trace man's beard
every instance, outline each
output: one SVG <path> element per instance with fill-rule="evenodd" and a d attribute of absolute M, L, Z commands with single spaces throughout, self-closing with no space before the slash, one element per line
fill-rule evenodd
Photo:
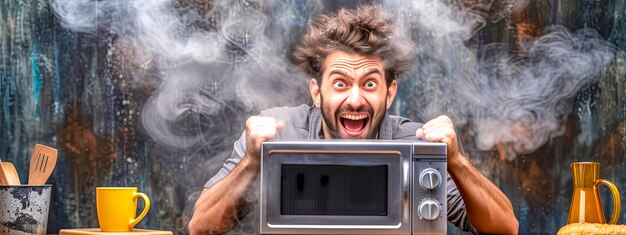
<path fill-rule="evenodd" d="M 328 127 L 329 133 L 326 133 L 333 139 L 342 139 L 339 133 L 339 125 L 343 125 L 338 121 L 341 120 L 339 116 L 342 112 L 346 111 L 351 112 L 367 112 L 369 115 L 369 120 L 371 128 L 365 139 L 377 139 L 380 125 L 383 119 L 386 114 L 386 109 L 384 106 L 387 102 L 387 98 L 384 100 L 383 107 L 381 107 L 382 113 L 378 116 L 374 116 L 374 111 L 371 106 L 367 106 L 365 105 L 356 110 L 348 106 L 341 106 L 333 116 L 333 111 L 327 108 L 324 104 L 324 100 L 322 95 L 320 93 L 320 100 L 321 104 L 320 107 L 324 121 Z"/>

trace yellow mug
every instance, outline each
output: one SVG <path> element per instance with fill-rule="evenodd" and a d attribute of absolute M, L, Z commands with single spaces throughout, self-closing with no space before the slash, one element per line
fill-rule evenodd
<path fill-rule="evenodd" d="M 136 187 L 96 187 L 96 201 L 98 221 L 102 232 L 132 232 L 134 226 L 144 218 L 148 211 L 150 206 L 150 201 L 146 194 L 138 192 Z M 136 217 L 137 203 L 137 198 L 140 197 L 144 200 L 145 207 L 138 217 Z"/>

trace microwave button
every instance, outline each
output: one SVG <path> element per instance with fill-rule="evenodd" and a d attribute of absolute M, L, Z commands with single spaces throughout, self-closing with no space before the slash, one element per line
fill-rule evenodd
<path fill-rule="evenodd" d="M 425 220 L 431 221 L 435 220 L 439 217 L 441 209 L 441 207 L 438 201 L 434 199 L 427 198 L 427 199 L 422 200 L 419 204 L 418 208 L 418 212 L 420 219 Z"/>
<path fill-rule="evenodd" d="M 419 178 L 419 182 L 422 188 L 429 190 L 433 190 L 439 187 L 441 183 L 441 174 L 436 170 L 432 168 L 428 168 L 423 170 L 420 174 Z"/>

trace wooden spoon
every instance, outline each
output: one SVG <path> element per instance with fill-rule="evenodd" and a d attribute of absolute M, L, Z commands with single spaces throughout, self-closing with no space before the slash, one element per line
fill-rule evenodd
<path fill-rule="evenodd" d="M 19 176 L 15 167 L 11 162 L 4 162 L 2 163 L 4 170 L 5 176 L 7 180 L 7 185 L 18 185 L 22 184 L 20 182 Z"/>
<path fill-rule="evenodd" d="M 51 174 L 56 164 L 57 160 L 57 150 L 51 147 L 39 144 L 36 144 L 32 152 L 29 173 L 28 185 L 44 185 Z"/>

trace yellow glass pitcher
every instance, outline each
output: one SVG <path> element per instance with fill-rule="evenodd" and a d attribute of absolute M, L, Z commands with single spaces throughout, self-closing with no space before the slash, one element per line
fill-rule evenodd
<path fill-rule="evenodd" d="M 608 224 L 616 224 L 619 218 L 620 208 L 620 197 L 618 189 L 612 182 L 605 179 L 599 179 L 600 164 L 597 162 L 575 162 L 570 165 L 573 172 L 573 183 L 574 185 L 568 219 L 568 224 L 581 222 L 592 223 L 606 223 L 606 221 L 601 201 L 599 195 L 599 185 L 606 185 L 611 191 L 613 196 L 614 204 L 612 216 Z"/>

